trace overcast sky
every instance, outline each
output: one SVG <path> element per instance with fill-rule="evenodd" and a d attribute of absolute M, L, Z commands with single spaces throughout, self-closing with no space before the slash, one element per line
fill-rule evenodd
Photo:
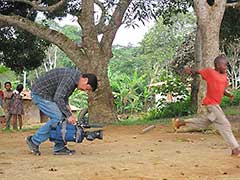
<path fill-rule="evenodd" d="M 127 46 L 129 44 L 133 44 L 131 45 L 137 46 L 140 41 L 144 38 L 144 34 L 148 32 L 148 30 L 152 27 L 153 23 L 147 23 L 145 26 L 141 24 L 139 24 L 139 27 L 135 27 L 135 29 L 131 27 L 125 27 L 123 24 L 120 28 L 117 33 L 114 41 L 114 45 L 120 45 Z"/>

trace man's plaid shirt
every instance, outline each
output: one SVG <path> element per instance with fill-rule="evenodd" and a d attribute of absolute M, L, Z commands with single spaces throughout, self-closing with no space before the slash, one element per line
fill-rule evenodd
<path fill-rule="evenodd" d="M 76 88 L 81 75 L 80 71 L 74 69 L 64 68 L 57 68 L 59 69 L 54 69 L 48 72 L 44 75 L 35 80 L 33 84 L 31 89 L 33 94 L 36 94 L 45 99 L 56 103 L 58 106 L 60 110 L 66 118 L 70 117 L 72 115 L 70 111 L 68 110 L 67 105 L 69 105 L 68 100 L 71 95 Z"/>

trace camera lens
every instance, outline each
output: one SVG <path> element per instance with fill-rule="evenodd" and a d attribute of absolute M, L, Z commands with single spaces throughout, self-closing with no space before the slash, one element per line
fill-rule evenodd
<path fill-rule="evenodd" d="M 103 139 L 103 134 L 102 130 L 98 130 L 98 131 L 85 132 L 84 136 L 87 140 L 92 141 L 97 138 L 98 139 Z"/>

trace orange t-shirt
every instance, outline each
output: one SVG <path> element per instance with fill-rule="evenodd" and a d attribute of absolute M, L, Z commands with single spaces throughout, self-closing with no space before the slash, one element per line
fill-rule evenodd
<path fill-rule="evenodd" d="M 215 70 L 211 68 L 206 68 L 198 71 L 202 77 L 207 83 L 207 91 L 206 96 L 203 101 L 203 105 L 211 105 L 209 104 L 215 105 L 219 105 L 221 101 L 224 94 L 225 89 L 228 85 L 227 75 L 226 74 L 222 74 Z"/>

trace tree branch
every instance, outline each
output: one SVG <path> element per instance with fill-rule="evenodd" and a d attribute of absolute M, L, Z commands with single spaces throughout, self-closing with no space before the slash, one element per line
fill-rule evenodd
<path fill-rule="evenodd" d="M 55 4 L 48 6 L 41 6 L 41 0 L 40 2 L 36 1 L 22 0 L 5 0 L 3 1 L 12 2 L 21 2 L 29 5 L 32 6 L 33 9 L 40 11 L 44 11 L 53 12 L 62 6 L 65 2 L 65 0 L 61 0 Z"/>
<path fill-rule="evenodd" d="M 103 48 L 109 50 L 109 52 L 105 52 L 110 56 L 112 56 L 111 52 L 111 48 L 110 48 L 117 32 L 117 31 L 122 24 L 123 18 L 126 11 L 129 6 L 129 4 L 133 1 L 131 0 L 120 0 L 114 12 L 113 13 L 112 17 L 109 24 L 106 27 L 106 29 L 104 33 L 103 34 L 102 41 L 101 39 L 101 44 Z"/>
<path fill-rule="evenodd" d="M 104 30 L 106 26 L 105 25 L 105 20 L 107 13 L 107 12 L 103 4 L 103 3 L 98 0 L 94 0 L 94 3 L 98 5 L 100 8 L 102 12 L 101 15 L 100 19 L 97 25 L 96 26 L 97 32 L 98 34 L 102 34 L 105 30 Z"/>
<path fill-rule="evenodd" d="M 80 59 L 85 56 L 84 52 L 81 47 L 78 46 L 75 42 L 71 40 L 63 34 L 55 30 L 51 29 L 48 28 L 42 25 L 36 23 L 28 19 L 24 18 L 20 16 L 8 16 L 0 14 L 0 22 L 4 22 L 6 26 L 11 26 L 18 27 L 31 33 L 34 35 L 39 37 L 52 43 L 56 45 L 68 55 L 70 59 L 74 61 L 75 64 L 79 63 L 79 59 Z M 78 58 L 75 57 L 77 56 Z"/>
<path fill-rule="evenodd" d="M 82 0 L 82 7 L 81 12 L 78 17 L 78 22 L 80 25 L 82 29 L 82 46 L 88 49 L 88 50 L 93 49 L 97 50 L 98 48 L 99 50 L 98 43 L 97 34 L 95 25 L 94 20 L 94 0 Z"/>

